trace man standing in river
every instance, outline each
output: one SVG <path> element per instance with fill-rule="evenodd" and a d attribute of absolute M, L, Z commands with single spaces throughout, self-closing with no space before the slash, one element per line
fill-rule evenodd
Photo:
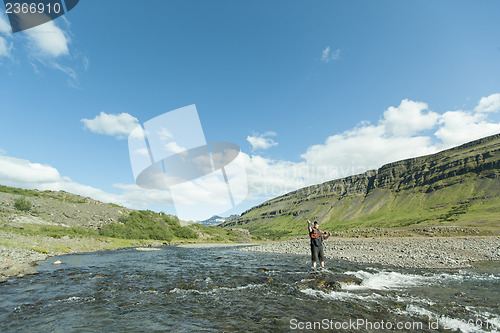
<path fill-rule="evenodd" d="M 308 219 L 308 230 L 311 241 L 310 245 L 311 247 L 311 254 L 312 266 L 315 270 L 318 259 L 322 268 L 324 268 L 324 254 L 323 250 L 322 241 L 328 239 L 331 234 L 329 233 L 325 236 L 323 232 L 319 228 L 319 224 L 316 220 L 313 227 Z"/>

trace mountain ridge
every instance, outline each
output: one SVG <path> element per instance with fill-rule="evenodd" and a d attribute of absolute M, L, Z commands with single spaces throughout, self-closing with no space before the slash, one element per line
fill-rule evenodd
<path fill-rule="evenodd" d="M 222 223 L 234 218 L 239 217 L 239 215 L 234 214 L 227 217 L 223 217 L 216 215 L 213 216 L 208 219 L 201 221 L 197 221 L 195 222 L 206 226 L 215 226 Z"/>
<path fill-rule="evenodd" d="M 269 200 L 242 213 L 240 217 L 221 224 L 221 226 L 246 228 L 256 235 L 271 236 L 278 234 L 291 236 L 303 234 L 303 222 L 308 219 L 315 219 L 331 230 L 343 230 L 361 227 L 391 227 L 425 223 L 432 224 L 441 224 L 451 222 L 472 223 L 474 216 L 490 227 L 496 227 L 494 213 L 498 213 L 496 196 L 500 191 L 500 134 L 496 134 L 432 154 L 388 163 L 378 169 L 302 188 Z M 488 209 L 482 215 L 478 208 L 478 204 Z"/>

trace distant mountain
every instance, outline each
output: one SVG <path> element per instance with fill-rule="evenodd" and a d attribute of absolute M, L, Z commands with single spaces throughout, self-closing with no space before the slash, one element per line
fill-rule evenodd
<path fill-rule="evenodd" d="M 307 219 L 319 221 L 322 229 L 331 231 L 364 228 L 402 227 L 412 225 L 450 225 L 471 226 L 498 230 L 500 223 L 500 133 L 431 155 L 409 159 L 387 164 L 376 170 L 303 188 L 265 202 L 242 213 L 240 217 L 225 222 L 220 226 L 245 228 L 255 235 L 267 237 L 305 235 Z"/>
<path fill-rule="evenodd" d="M 197 223 L 208 226 L 213 226 L 218 225 L 222 223 L 230 220 L 234 218 L 238 217 L 240 216 L 235 214 L 228 217 L 221 217 L 216 215 L 206 220 L 202 221 L 197 221 Z"/>

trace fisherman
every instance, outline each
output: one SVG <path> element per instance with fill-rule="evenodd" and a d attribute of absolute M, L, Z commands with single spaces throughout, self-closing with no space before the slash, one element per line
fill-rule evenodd
<path fill-rule="evenodd" d="M 316 220 L 314 223 L 314 226 L 312 226 L 310 220 L 308 220 L 308 230 L 311 240 L 310 244 L 311 248 L 311 254 L 312 266 L 315 270 L 318 259 L 322 268 L 324 268 L 324 254 L 323 250 L 322 241 L 327 239 L 330 237 L 331 233 L 328 232 L 326 236 L 319 228 L 319 224 Z"/>

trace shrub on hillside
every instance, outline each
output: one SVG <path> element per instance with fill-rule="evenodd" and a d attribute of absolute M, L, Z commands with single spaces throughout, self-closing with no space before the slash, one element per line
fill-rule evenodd
<path fill-rule="evenodd" d="M 16 200 L 15 199 L 14 206 L 15 208 L 21 211 L 28 211 L 31 209 L 32 205 L 32 203 L 23 196 L 24 197 L 21 197 Z"/>
<path fill-rule="evenodd" d="M 198 238 L 198 233 L 188 227 L 182 227 L 179 222 L 179 220 L 177 217 L 169 216 L 163 216 L 163 221 L 168 224 L 173 233 L 175 237 L 189 239 L 187 238 L 196 239 Z"/>
<path fill-rule="evenodd" d="M 147 211 L 133 211 L 128 216 L 119 218 L 119 223 L 113 223 L 103 226 L 99 232 L 101 236 L 129 239 L 147 239 L 171 241 L 174 236 L 171 230 L 159 219 L 153 216 L 155 213 Z"/>
<path fill-rule="evenodd" d="M 176 227 L 180 227 L 180 225 L 178 217 L 170 215 L 164 215 L 162 219 L 163 219 L 163 221 L 171 227 L 176 228 Z"/>
<path fill-rule="evenodd" d="M 196 239 L 198 238 L 198 234 L 194 231 L 191 229 L 187 227 L 181 227 L 175 230 L 174 231 L 174 235 L 179 238 L 186 238 Z"/>

